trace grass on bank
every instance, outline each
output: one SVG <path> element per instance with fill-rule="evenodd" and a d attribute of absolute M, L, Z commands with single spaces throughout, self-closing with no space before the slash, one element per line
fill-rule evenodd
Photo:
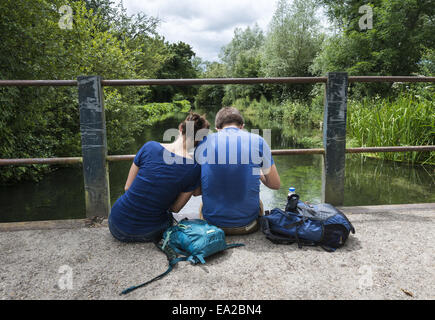
<path fill-rule="evenodd" d="M 412 146 L 435 145 L 435 105 L 434 98 L 431 94 L 421 95 L 412 92 L 399 93 L 396 98 L 366 98 L 359 100 L 348 99 L 347 124 L 347 147 L 405 146 Z M 269 102 L 263 96 L 260 100 L 238 99 L 232 105 L 242 111 L 245 117 L 255 124 L 264 127 L 276 126 L 282 129 L 283 136 L 294 134 L 294 130 L 310 128 L 319 133 L 308 137 L 298 137 L 297 144 L 307 148 L 321 147 L 322 143 L 323 107 L 323 96 L 318 95 L 309 102 L 302 102 L 286 100 L 281 103 Z M 402 152 L 398 153 L 384 153 L 370 154 L 369 156 L 395 161 L 428 164 L 435 164 L 435 152 Z"/>
<path fill-rule="evenodd" d="M 348 144 L 350 147 L 399 146 L 414 146 L 435 145 L 435 106 L 434 101 L 427 98 L 411 94 L 401 94 L 395 99 L 363 99 L 358 101 L 352 100 L 348 102 L 347 126 Z M 435 152 L 401 152 L 399 153 L 379 153 L 374 156 L 388 160 L 418 163 L 435 164 Z"/>

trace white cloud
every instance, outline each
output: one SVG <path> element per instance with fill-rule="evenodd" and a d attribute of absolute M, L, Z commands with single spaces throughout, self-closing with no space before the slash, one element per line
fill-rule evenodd
<path fill-rule="evenodd" d="M 248 26 L 253 26 L 256 22 L 265 32 L 275 9 L 275 1 L 271 0 L 180 0 L 123 0 L 124 7 L 127 9 L 128 14 L 132 14 L 142 12 L 148 15 L 160 18 L 162 22 L 158 28 L 158 32 L 164 36 L 167 41 L 172 42 L 182 41 L 191 45 L 198 56 L 206 60 L 213 61 L 218 60 L 218 55 L 222 46 L 230 42 L 235 28 L 238 27 L 246 28 Z"/>

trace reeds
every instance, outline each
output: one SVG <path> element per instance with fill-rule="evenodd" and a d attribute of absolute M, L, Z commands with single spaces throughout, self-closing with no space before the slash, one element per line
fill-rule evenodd
<path fill-rule="evenodd" d="M 374 98 L 370 99 L 366 98 L 359 101 L 349 100 L 348 107 L 348 118 L 347 133 L 350 146 L 360 146 L 364 147 L 379 146 L 410 146 L 435 145 L 435 106 L 433 100 L 411 94 L 400 94 L 397 98 L 393 100 L 386 98 Z M 379 157 L 389 160 L 410 162 L 413 163 L 435 163 L 435 152 L 407 152 L 405 153 L 386 153 L 378 154 Z"/>

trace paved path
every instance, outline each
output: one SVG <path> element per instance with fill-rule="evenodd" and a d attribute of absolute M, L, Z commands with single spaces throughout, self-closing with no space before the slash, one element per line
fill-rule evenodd
<path fill-rule="evenodd" d="M 167 266 L 166 257 L 151 244 L 126 244 L 118 242 L 112 238 L 105 223 L 86 226 L 82 220 L 61 222 L 37 223 L 0 224 L 0 299 L 7 299 L 435 299 L 435 203 L 420 205 L 355 207 L 342 208 L 356 228 L 356 235 L 351 235 L 345 247 L 333 253 L 328 253 L 319 248 L 275 245 L 265 239 L 262 233 L 258 232 L 252 235 L 227 237 L 228 243 L 243 242 L 246 247 L 232 249 L 209 258 L 205 266 L 191 265 L 182 261 L 166 278 L 133 292 L 126 296 L 118 296 L 119 292 L 128 287 L 142 282 L 163 272 Z M 68 274 L 72 274 L 72 289 L 60 289 L 68 285 Z"/>

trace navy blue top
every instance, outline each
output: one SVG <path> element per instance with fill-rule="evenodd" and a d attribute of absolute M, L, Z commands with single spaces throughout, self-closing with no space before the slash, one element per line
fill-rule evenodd
<path fill-rule="evenodd" d="M 160 143 L 153 141 L 149 141 L 142 147 L 136 155 L 133 163 L 140 168 L 137 175 L 129 188 L 115 203 L 112 208 L 110 215 L 111 222 L 119 229 L 124 232 L 131 235 L 139 235 L 146 234 L 160 228 L 165 225 L 170 217 L 167 211 L 181 192 L 186 192 L 193 191 L 200 183 L 200 166 L 192 159 L 185 158 L 168 151 Z"/>
<path fill-rule="evenodd" d="M 210 223 L 222 227 L 239 227 L 247 225 L 258 217 L 260 207 L 259 203 L 260 181 L 260 168 L 266 169 L 271 167 L 274 163 L 269 146 L 261 136 L 233 127 L 228 127 L 216 133 L 206 136 L 196 150 L 195 158 L 201 165 L 201 182 L 203 206 L 202 211 L 204 218 Z"/>

